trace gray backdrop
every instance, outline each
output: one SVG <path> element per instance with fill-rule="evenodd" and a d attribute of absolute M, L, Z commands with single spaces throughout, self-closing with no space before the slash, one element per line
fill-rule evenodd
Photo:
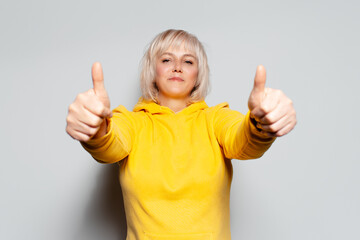
<path fill-rule="evenodd" d="M 262 159 L 251 161 L 233 160 L 234 174 L 231 196 L 231 227 L 233 239 L 259 240 L 360 239 L 359 227 L 360 223 L 359 158 L 357 154 L 359 146 L 359 105 L 360 5 L 358 0 L 332 1 L 279 1 L 254 0 L 238 1 L 144 1 L 39 1 L 0 1 L 0 69 L 1 79 L 0 96 L 1 156 L 0 239 L 102 240 L 125 239 L 126 227 L 120 186 L 117 181 L 117 165 L 102 165 L 96 162 L 73 140 L 65 132 L 67 109 L 77 94 L 92 87 L 90 68 L 94 60 L 103 63 L 106 85 L 113 108 L 121 104 L 131 109 L 139 97 L 138 66 L 146 46 L 156 34 L 169 28 L 184 29 L 198 36 L 207 49 L 211 72 L 212 90 L 207 99 L 208 106 L 228 100 L 231 108 L 246 113 L 247 99 L 252 87 L 256 66 L 262 63 L 267 69 L 267 86 L 281 89 L 294 101 L 299 122 L 293 132 L 277 141 Z"/>

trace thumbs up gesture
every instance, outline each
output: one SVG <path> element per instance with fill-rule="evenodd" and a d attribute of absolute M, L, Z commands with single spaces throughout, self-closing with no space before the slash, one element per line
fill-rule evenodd
<path fill-rule="evenodd" d="M 68 111 L 66 132 L 72 137 L 80 141 L 86 142 L 93 137 L 100 137 L 106 134 L 107 122 L 103 120 L 112 116 L 112 113 L 110 109 L 110 101 L 104 86 L 104 79 L 101 64 L 97 62 L 92 65 L 92 74 L 93 88 L 83 93 L 78 94 L 74 102 L 69 107 Z"/>
<path fill-rule="evenodd" d="M 265 88 L 266 78 L 266 71 L 263 65 L 259 65 L 257 68 L 255 77 L 254 81 L 254 85 L 248 100 L 248 105 L 250 112 L 250 117 L 256 121 L 256 126 L 262 132 L 271 137 L 279 137 L 284 135 L 288 133 L 293 129 L 296 124 L 296 113 L 291 100 L 280 90 L 273 89 L 269 88 Z"/>

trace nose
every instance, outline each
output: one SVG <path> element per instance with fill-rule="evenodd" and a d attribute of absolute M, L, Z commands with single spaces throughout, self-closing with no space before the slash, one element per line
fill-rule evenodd
<path fill-rule="evenodd" d="M 182 73 L 181 63 L 180 65 L 177 61 L 174 65 L 173 72 L 175 72 Z"/>

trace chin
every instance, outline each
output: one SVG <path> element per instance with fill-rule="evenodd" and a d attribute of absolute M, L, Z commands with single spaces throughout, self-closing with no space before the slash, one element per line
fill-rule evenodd
<path fill-rule="evenodd" d="M 190 95 L 190 92 L 179 89 L 173 89 L 169 91 L 168 91 L 167 95 L 169 96 L 176 97 L 185 97 Z"/>

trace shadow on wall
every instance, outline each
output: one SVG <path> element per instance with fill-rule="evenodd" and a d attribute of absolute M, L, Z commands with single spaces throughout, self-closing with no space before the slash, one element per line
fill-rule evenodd
<path fill-rule="evenodd" d="M 119 166 L 116 164 L 110 164 L 106 165 L 101 165 L 99 174 L 97 178 L 97 184 L 94 188 L 94 190 L 88 205 L 85 210 L 85 214 L 82 229 L 79 229 L 79 234 L 73 239 L 80 240 L 120 240 L 125 240 L 127 232 L 126 221 L 121 187 L 118 178 L 118 174 Z"/>

